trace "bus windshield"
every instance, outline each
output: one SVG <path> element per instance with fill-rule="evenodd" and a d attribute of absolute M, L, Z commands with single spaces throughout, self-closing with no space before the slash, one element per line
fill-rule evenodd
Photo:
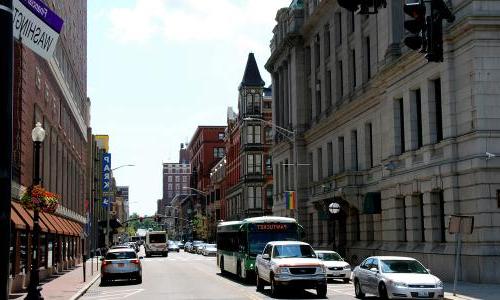
<path fill-rule="evenodd" d="M 298 235 L 297 231 L 286 231 L 284 232 L 249 232 L 248 238 L 249 244 L 249 255 L 255 256 L 262 253 L 263 250 L 267 243 L 271 241 L 298 241 Z"/>

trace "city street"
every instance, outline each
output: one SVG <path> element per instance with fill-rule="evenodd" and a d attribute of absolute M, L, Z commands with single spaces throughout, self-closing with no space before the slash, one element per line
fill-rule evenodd
<path fill-rule="evenodd" d="M 167 258 L 161 257 L 143 258 L 143 284 L 137 284 L 133 282 L 119 281 L 102 287 L 99 280 L 93 285 L 81 299 L 86 300 L 138 299 L 228 299 L 234 300 L 241 299 L 270 299 L 270 288 L 267 286 L 263 294 L 256 291 L 255 285 L 241 282 L 231 276 L 222 276 L 216 265 L 216 258 L 182 252 L 178 253 L 170 253 Z M 354 292 L 352 284 L 344 284 L 339 281 L 328 284 L 328 299 L 354 299 Z M 317 299 L 314 289 L 305 291 L 291 291 L 282 295 L 281 299 Z"/>

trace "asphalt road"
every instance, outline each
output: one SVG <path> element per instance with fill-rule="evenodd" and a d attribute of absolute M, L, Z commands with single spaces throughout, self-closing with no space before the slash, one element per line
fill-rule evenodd
<path fill-rule="evenodd" d="M 233 300 L 248 299 L 271 299 L 269 286 L 261 293 L 256 291 L 255 285 L 242 282 L 232 276 L 222 276 L 216 265 L 216 257 L 205 257 L 200 255 L 184 253 L 181 249 L 181 253 L 169 253 L 169 257 L 154 257 L 142 259 L 143 269 L 143 284 L 137 284 L 133 282 L 118 281 L 108 285 L 102 286 L 99 280 L 79 299 L 86 300 L 142 299 L 146 300 L 165 299 L 197 299 L 201 300 L 210 299 L 218 300 L 223 299 Z M 328 299 L 354 299 L 354 292 L 352 284 L 345 284 L 340 281 L 328 283 Z M 299 291 L 301 290 L 282 294 L 281 299 L 318 299 L 314 290 Z"/>

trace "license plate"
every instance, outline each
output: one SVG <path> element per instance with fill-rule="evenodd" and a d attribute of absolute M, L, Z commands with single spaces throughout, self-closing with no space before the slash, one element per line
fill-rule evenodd
<path fill-rule="evenodd" d="M 123 267 L 126 265 L 124 263 L 120 263 L 119 262 L 118 267 Z"/>
<path fill-rule="evenodd" d="M 418 292 L 418 296 L 421 297 L 428 297 L 428 292 Z"/>
<path fill-rule="evenodd" d="M 338 272 L 332 272 L 332 275 L 334 276 L 338 276 L 341 274 Z"/>

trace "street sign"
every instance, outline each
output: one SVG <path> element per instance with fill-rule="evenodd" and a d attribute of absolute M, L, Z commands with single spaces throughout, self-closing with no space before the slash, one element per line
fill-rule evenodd
<path fill-rule="evenodd" d="M 106 198 L 103 198 L 102 206 L 105 208 L 107 208 L 109 203 L 109 199 L 105 197 Z"/>
<path fill-rule="evenodd" d="M 472 234 L 474 225 L 474 217 L 472 216 L 465 216 L 451 215 L 449 221 L 449 232 L 450 234 L 463 233 L 468 234 Z"/>
<path fill-rule="evenodd" d="M 335 214 L 339 212 L 340 210 L 340 205 L 338 203 L 334 202 L 329 205 L 329 209 L 330 213 Z"/>
<path fill-rule="evenodd" d="M 108 192 L 110 191 L 111 177 L 111 153 L 103 153 L 102 158 L 102 191 L 104 192 Z"/>
<path fill-rule="evenodd" d="M 44 3 L 39 0 L 13 0 L 13 34 L 15 38 L 19 40 L 25 45 L 43 58 L 47 60 L 51 58 L 55 49 L 61 29 L 63 25 L 63 20 L 47 7 Z"/>

